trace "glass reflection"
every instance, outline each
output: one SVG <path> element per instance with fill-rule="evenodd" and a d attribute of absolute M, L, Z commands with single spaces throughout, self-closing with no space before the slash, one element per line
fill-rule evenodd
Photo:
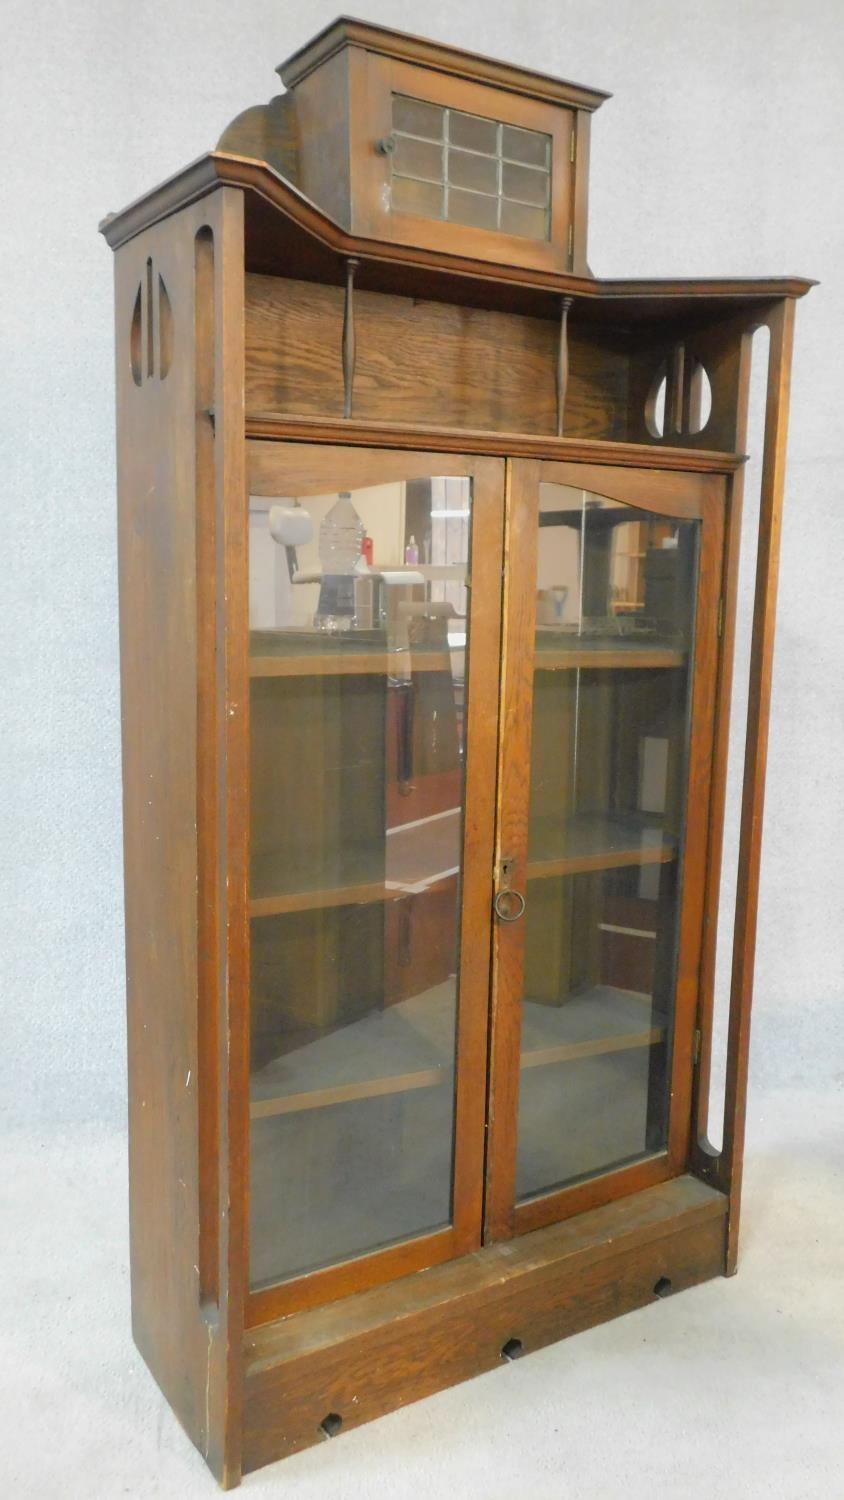
<path fill-rule="evenodd" d="M 463 478 L 442 477 L 315 495 L 250 499 L 252 903 L 251 1270 L 253 1285 L 268 1284 L 447 1225 L 451 1215 L 459 897 L 461 866 L 471 482 Z"/>
<path fill-rule="evenodd" d="M 667 1139 L 668 1089 L 680 892 L 677 872 L 682 853 L 699 523 L 671 518 L 568 487 L 543 483 L 540 498 L 526 948 L 517 1180 L 519 1198 L 541 1194 L 664 1148 Z"/>

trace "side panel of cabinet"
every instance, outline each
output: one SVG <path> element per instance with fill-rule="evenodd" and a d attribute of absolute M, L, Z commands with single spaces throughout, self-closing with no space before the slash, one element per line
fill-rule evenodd
<path fill-rule="evenodd" d="M 239 1345 L 242 1323 L 238 1160 L 243 1156 L 235 1086 L 231 1118 L 224 1104 L 240 1060 L 237 1013 L 228 1003 L 240 982 L 238 892 L 244 891 L 242 837 L 238 832 L 238 709 L 245 701 L 228 643 L 227 610 L 236 610 L 245 523 L 242 390 L 243 252 L 242 194 L 223 188 L 126 244 L 116 256 L 116 360 L 129 1104 L 130 1210 L 133 1332 L 140 1351 L 189 1434 L 224 1485 L 239 1479 Z"/>

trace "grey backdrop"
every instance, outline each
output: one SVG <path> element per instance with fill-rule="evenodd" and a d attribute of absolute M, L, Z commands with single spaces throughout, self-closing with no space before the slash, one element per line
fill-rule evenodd
<path fill-rule="evenodd" d="M 2 737 L 4 1046 L 0 1050 L 1 1100 L 21 1121 L 122 1121 L 124 1109 L 121 829 L 113 418 L 111 253 L 96 232 L 97 221 L 208 148 L 238 110 L 277 91 L 273 66 L 335 14 L 336 0 L 300 7 L 274 0 L 68 4 L 6 0 L 2 100 L 3 181 L 0 454 L 2 465 L 4 729 Z M 839 0 L 716 0 L 678 5 L 675 0 L 536 0 L 528 7 L 479 0 L 426 6 L 368 0 L 367 16 L 612 90 L 593 127 L 590 261 L 600 276 L 806 273 L 823 283 L 798 309 L 758 953 L 753 1074 L 795 1080 L 842 1059 L 844 828 L 842 617 L 844 506 L 841 363 L 844 331 L 844 226 L 840 163 L 844 141 L 844 25 Z"/>
<path fill-rule="evenodd" d="M 844 16 L 840 0 L 545 0 L 428 5 L 366 0 L 365 15 L 614 91 L 594 122 L 590 261 L 601 276 L 806 273 L 823 283 L 799 306 L 760 917 L 743 1274 L 624 1318 L 291 1460 L 248 1483 L 247 1493 L 361 1499 L 448 1494 L 459 1500 L 493 1500 L 532 1491 L 541 1500 L 736 1496 L 822 1500 L 841 1493 L 840 1423 L 844 1354 L 839 1247 L 844 1241 L 844 920 L 844 775 L 842 370 L 844 342 Z M 333 16 L 336 0 L 306 8 L 274 0 L 82 0 L 5 0 L 0 85 L 0 371 L 3 697 L 0 1104 L 9 1126 L 0 1136 L 0 1275 L 6 1294 L 0 1354 L 0 1449 L 9 1493 L 38 1500 L 211 1495 L 213 1485 L 131 1349 L 128 1335 L 121 838 L 112 363 L 112 261 L 95 223 L 206 149 L 237 111 L 277 91 L 273 66 Z"/>

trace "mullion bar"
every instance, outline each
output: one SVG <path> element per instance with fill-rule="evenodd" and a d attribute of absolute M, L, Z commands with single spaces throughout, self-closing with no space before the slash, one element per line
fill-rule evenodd
<path fill-rule="evenodd" d="M 501 220 L 503 193 L 503 128 L 500 121 L 497 126 L 496 137 L 497 159 L 497 201 L 496 224 L 499 231 L 501 227 Z"/>

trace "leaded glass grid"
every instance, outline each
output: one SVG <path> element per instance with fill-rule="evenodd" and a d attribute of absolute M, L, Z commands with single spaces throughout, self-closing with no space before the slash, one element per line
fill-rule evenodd
<path fill-rule="evenodd" d="M 550 238 L 551 136 L 395 93 L 392 100 L 391 207 L 396 211 L 537 239 Z"/>

